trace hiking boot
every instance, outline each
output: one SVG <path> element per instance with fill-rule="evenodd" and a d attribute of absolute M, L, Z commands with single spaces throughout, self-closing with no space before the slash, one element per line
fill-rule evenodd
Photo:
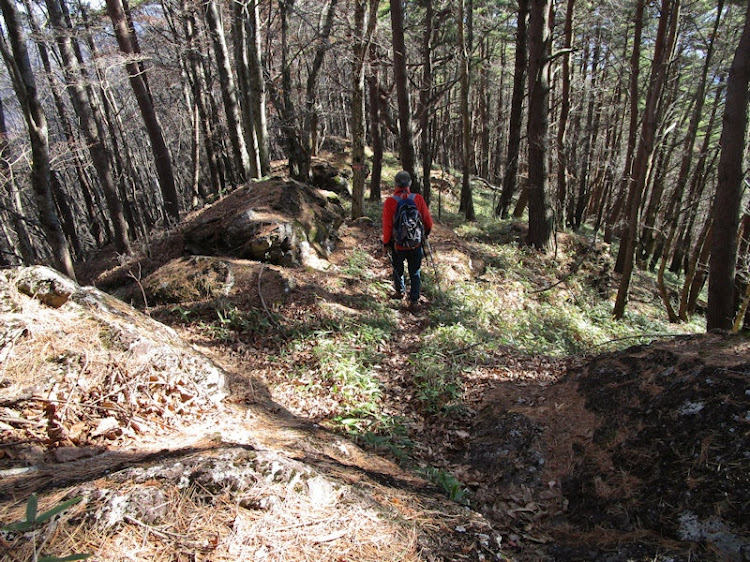
<path fill-rule="evenodd" d="M 395 300 L 402 300 L 404 296 L 404 294 L 403 292 L 395 291 L 391 294 L 391 298 Z"/>
<path fill-rule="evenodd" d="M 418 312 L 421 308 L 420 303 L 417 301 L 409 301 L 408 308 L 409 312 Z"/>

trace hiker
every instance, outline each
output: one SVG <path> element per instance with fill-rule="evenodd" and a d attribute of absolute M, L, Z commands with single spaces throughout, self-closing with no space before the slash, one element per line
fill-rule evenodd
<path fill-rule="evenodd" d="M 402 299 L 405 291 L 404 272 L 404 261 L 407 262 L 410 281 L 409 310 L 414 311 L 418 309 L 421 289 L 421 276 L 420 272 L 423 255 L 423 245 L 433 226 L 433 221 L 426 202 L 420 194 L 411 193 L 410 188 L 412 182 L 410 174 L 406 171 L 399 171 L 394 177 L 395 189 L 394 194 L 384 202 L 382 214 L 383 241 L 383 253 L 390 252 L 393 269 L 394 298 Z"/>

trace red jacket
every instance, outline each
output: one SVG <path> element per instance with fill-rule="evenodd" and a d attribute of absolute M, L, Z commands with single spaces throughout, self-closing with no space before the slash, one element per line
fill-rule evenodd
<path fill-rule="evenodd" d="M 382 218 L 382 226 L 383 230 L 382 238 L 384 246 L 390 244 L 392 236 L 393 222 L 397 206 L 397 202 L 392 196 L 387 198 L 383 205 Z M 425 234 L 429 234 L 433 227 L 433 221 L 426 202 L 420 194 L 415 194 L 414 201 L 421 215 L 425 230 Z M 399 197 L 408 197 L 411 193 L 409 187 L 397 187 L 393 195 Z M 395 244 L 395 249 L 400 250 L 406 249 Z"/>

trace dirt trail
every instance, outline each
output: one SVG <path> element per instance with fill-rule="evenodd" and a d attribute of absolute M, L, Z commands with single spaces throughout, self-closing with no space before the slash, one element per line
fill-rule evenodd
<path fill-rule="evenodd" d="M 750 376 L 746 339 L 711 336 L 678 337 L 595 358 L 530 356 L 511 348 L 497 348 L 478 363 L 466 366 L 461 375 L 461 411 L 445 414 L 424 411 L 413 398 L 416 394 L 413 363 L 431 327 L 429 308 L 416 315 L 400 310 L 398 325 L 387 351 L 392 368 L 386 379 L 388 405 L 407 420 L 414 462 L 443 471 L 465 486 L 473 508 L 479 510 L 503 534 L 505 547 L 521 560 L 687 560 L 693 558 L 745 561 L 750 551 L 750 531 L 740 515 L 750 509 L 750 469 L 744 447 L 731 446 L 741 434 L 745 443 Z M 471 257 L 471 250 L 450 231 L 444 231 L 436 245 Z M 343 241 L 341 252 L 368 244 L 359 230 Z M 374 267 L 375 277 L 388 280 L 389 269 Z M 440 307 L 439 300 L 426 306 Z"/>
<path fill-rule="evenodd" d="M 158 464 L 170 474 L 184 474 L 188 465 L 201 491 L 196 501 L 204 518 L 217 521 L 210 530 L 184 520 L 178 534 L 205 537 L 206 548 L 241 548 L 226 538 L 249 541 L 242 552 L 279 560 L 301 545 L 300 559 L 377 559 L 382 521 L 373 516 L 366 528 L 351 529 L 349 534 L 287 537 L 273 544 L 262 541 L 299 528 L 295 519 L 317 527 L 322 519 L 352 524 L 363 509 L 384 510 L 400 539 L 392 548 L 418 554 L 404 559 L 457 560 L 502 555 L 517 560 L 716 560 L 745 561 L 750 545 L 748 524 L 742 515 L 750 510 L 747 421 L 750 396 L 747 339 L 713 336 L 678 338 L 593 358 L 557 358 L 527 354 L 509 346 L 488 345 L 442 348 L 434 335 L 449 304 L 427 289 L 423 310 L 413 313 L 390 299 L 390 268 L 381 257 L 378 226 L 359 222 L 343 226 L 328 271 L 283 268 L 220 258 L 173 259 L 162 271 L 167 280 L 196 284 L 193 274 L 204 264 L 213 284 L 217 272 L 233 272 L 231 289 L 219 298 L 150 307 L 151 316 L 172 326 L 185 340 L 228 372 L 231 394 L 222 410 L 193 412 L 202 423 L 187 423 L 180 434 L 163 432 L 129 459 L 117 454 L 135 442 L 124 436 L 113 442 L 102 436 L 87 445 L 103 445 L 115 453 L 68 463 L 49 462 L 38 474 L 19 474 L 2 482 L 6 492 L 63 486 L 66 481 L 96 480 L 83 486 L 111 494 L 95 496 L 94 507 L 105 511 L 123 487 L 140 490 L 146 481 L 176 501 L 186 501 L 167 476 L 153 476 Z M 377 380 L 376 409 L 361 416 L 370 425 L 348 434 L 339 419 L 352 407 L 320 362 L 322 346 L 355 354 Z M 469 243 L 440 224 L 432 231 L 443 290 L 477 281 L 484 267 Z M 298 488 L 298 474 L 355 487 L 351 494 L 339 490 L 324 515 L 311 513 L 306 502 L 320 491 L 315 486 Z M 117 368 L 95 329 L 84 331 L 109 370 Z M 162 256 L 176 258 L 182 251 L 178 241 L 164 241 Z M 376 333 L 387 323 L 388 339 L 357 340 L 366 330 Z M 24 414 L 43 419 L 42 402 L 36 399 Z M 233 481 L 236 466 L 251 486 L 246 490 Z M 431 264 L 424 262 L 425 287 L 430 290 Z M 436 379 L 425 398 L 425 371 Z M 247 502 L 249 511 L 236 514 L 235 501 Z M 321 537 L 331 541 L 324 553 L 318 547 Z M 470 502 L 471 511 L 447 497 Z M 246 323 L 231 328 L 233 314 Z M 358 537 L 346 548 L 339 538 Z M 357 544 L 373 546 L 365 556 Z M 230 481 L 210 480 L 216 473 Z M 37 447 L 37 459 L 49 454 Z"/>

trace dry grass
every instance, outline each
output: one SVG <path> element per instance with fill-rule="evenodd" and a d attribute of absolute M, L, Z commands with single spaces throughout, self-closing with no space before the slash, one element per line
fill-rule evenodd
<path fill-rule="evenodd" d="M 45 554 L 65 555 L 84 552 L 93 554 L 93 560 L 121 561 L 150 560 L 155 562 L 185 560 L 283 560 L 287 561 L 368 560 L 419 560 L 419 529 L 430 519 L 409 494 L 394 494 L 392 490 L 376 485 L 367 493 L 294 465 L 290 480 L 283 477 L 274 482 L 274 474 L 255 473 L 257 484 L 246 490 L 211 490 L 197 482 L 181 487 L 158 476 L 135 484 L 131 475 L 118 484 L 111 479 L 101 479 L 75 488 L 46 495 L 40 502 L 40 508 L 48 509 L 72 495 L 82 495 L 86 500 L 68 510 L 55 524 L 41 530 L 36 545 L 45 544 Z M 11 537 L 0 560 L 32 560 L 32 542 L 26 537 Z M 23 519 L 25 506 L 19 503 L 0 508 L 0 521 Z"/>

